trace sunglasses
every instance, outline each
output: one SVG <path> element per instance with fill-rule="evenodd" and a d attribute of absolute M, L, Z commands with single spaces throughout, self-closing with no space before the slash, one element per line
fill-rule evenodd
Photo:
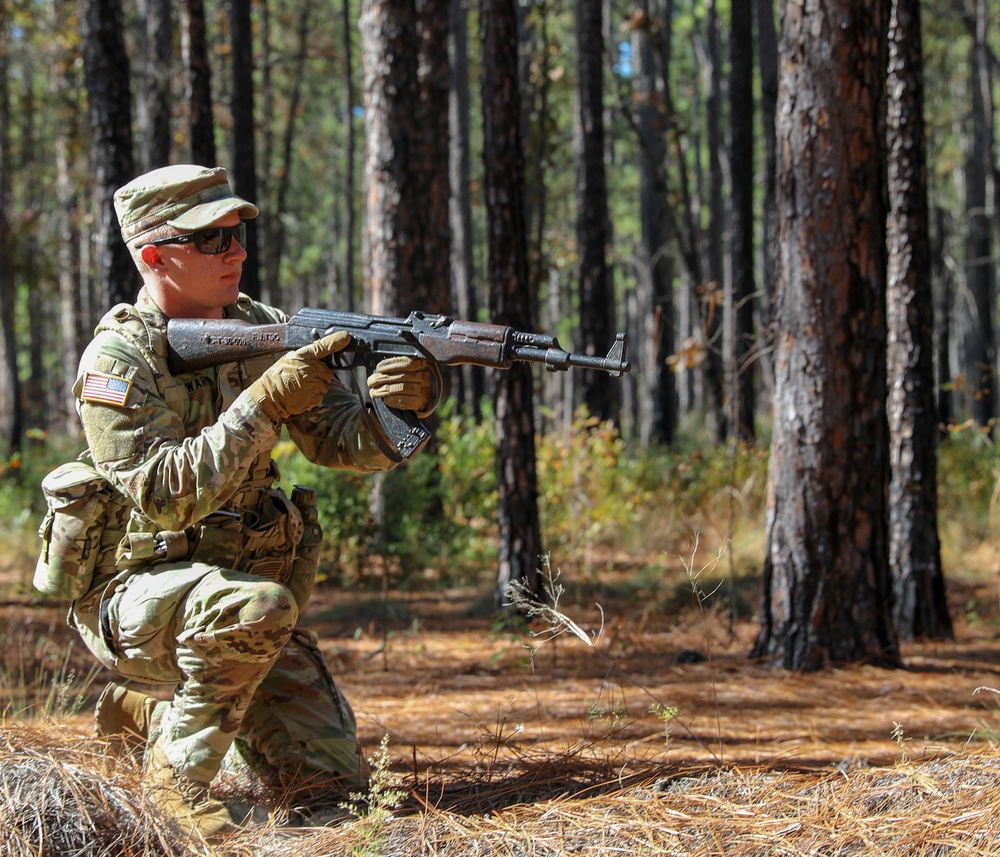
<path fill-rule="evenodd" d="M 218 255 L 228 251 L 235 237 L 242 247 L 246 247 L 246 225 L 244 221 L 235 226 L 215 227 L 155 240 L 147 243 L 153 246 L 191 243 L 199 253 L 206 255 Z"/>

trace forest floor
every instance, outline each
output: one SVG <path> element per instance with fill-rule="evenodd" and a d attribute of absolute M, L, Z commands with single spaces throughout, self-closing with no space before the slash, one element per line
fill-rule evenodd
<path fill-rule="evenodd" d="M 953 641 L 905 645 L 903 670 L 856 666 L 804 675 L 771 669 L 747 659 L 757 629 L 750 615 L 755 594 L 750 587 L 732 602 L 752 605 L 733 620 L 717 594 L 677 580 L 670 594 L 610 573 L 597 584 L 567 588 L 559 607 L 587 639 L 564 633 L 552 640 L 542 624 L 529 633 L 496 627 L 488 593 L 466 590 L 379 595 L 320 588 L 305 617 L 358 716 L 360 739 L 375 757 L 386 735 L 393 781 L 407 796 L 391 817 L 370 810 L 359 819 L 341 810 L 316 814 L 292 829 L 281 812 L 213 850 L 172 840 L 143 807 L 136 761 L 91 736 L 92 703 L 110 675 L 91 671 L 89 657 L 64 625 L 65 605 L 31 603 L 26 596 L 7 595 L 0 606 L 0 826 L 0 851 L 6 855 L 87 854 L 431 855 L 839 855 L 996 854 L 1000 845 L 1000 591 L 993 571 L 950 584 L 949 600 L 957 631 Z M 77 695 L 82 703 L 76 713 L 39 713 Z"/>

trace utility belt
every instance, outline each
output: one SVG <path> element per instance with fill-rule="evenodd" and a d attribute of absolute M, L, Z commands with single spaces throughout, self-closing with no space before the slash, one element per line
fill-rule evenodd
<path fill-rule="evenodd" d="M 207 516 L 194 526 L 182 531 L 147 531 L 131 527 L 119 544 L 116 554 L 116 564 L 119 569 L 168 562 L 190 561 L 230 568 L 285 583 L 293 576 L 315 573 L 322 533 L 318 523 L 315 491 L 303 486 L 295 486 L 290 499 L 281 489 L 261 489 L 254 507 L 217 511 Z"/>

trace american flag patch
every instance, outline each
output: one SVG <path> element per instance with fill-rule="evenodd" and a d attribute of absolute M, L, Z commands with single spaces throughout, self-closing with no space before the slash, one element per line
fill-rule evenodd
<path fill-rule="evenodd" d="M 86 372 L 81 397 L 81 401 L 117 405 L 124 405 L 132 385 L 132 381 L 118 376 L 96 372 Z"/>

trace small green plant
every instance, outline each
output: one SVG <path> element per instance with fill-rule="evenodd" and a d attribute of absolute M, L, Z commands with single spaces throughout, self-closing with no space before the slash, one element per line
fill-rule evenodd
<path fill-rule="evenodd" d="M 368 793 L 351 793 L 351 802 L 341 805 L 356 819 L 351 823 L 351 829 L 360 835 L 362 842 L 352 847 L 351 852 L 356 857 L 378 857 L 383 851 L 384 846 L 383 837 L 387 824 L 393 817 L 393 813 L 402 803 L 406 796 L 398 777 L 391 769 L 391 759 L 388 749 L 389 737 L 387 733 L 381 740 L 379 749 L 369 759 L 370 769 Z"/>
<path fill-rule="evenodd" d="M 649 712 L 658 718 L 663 725 L 665 742 L 669 744 L 670 736 L 670 722 L 679 715 L 679 709 L 674 706 L 668 706 L 658 703 L 654 703 L 649 707 Z"/>
<path fill-rule="evenodd" d="M 623 705 L 614 705 L 610 708 L 589 700 L 585 700 L 588 712 L 588 717 L 592 720 L 600 721 L 606 724 L 610 734 L 616 732 L 619 728 L 626 720 L 629 713 L 627 707 Z"/>

